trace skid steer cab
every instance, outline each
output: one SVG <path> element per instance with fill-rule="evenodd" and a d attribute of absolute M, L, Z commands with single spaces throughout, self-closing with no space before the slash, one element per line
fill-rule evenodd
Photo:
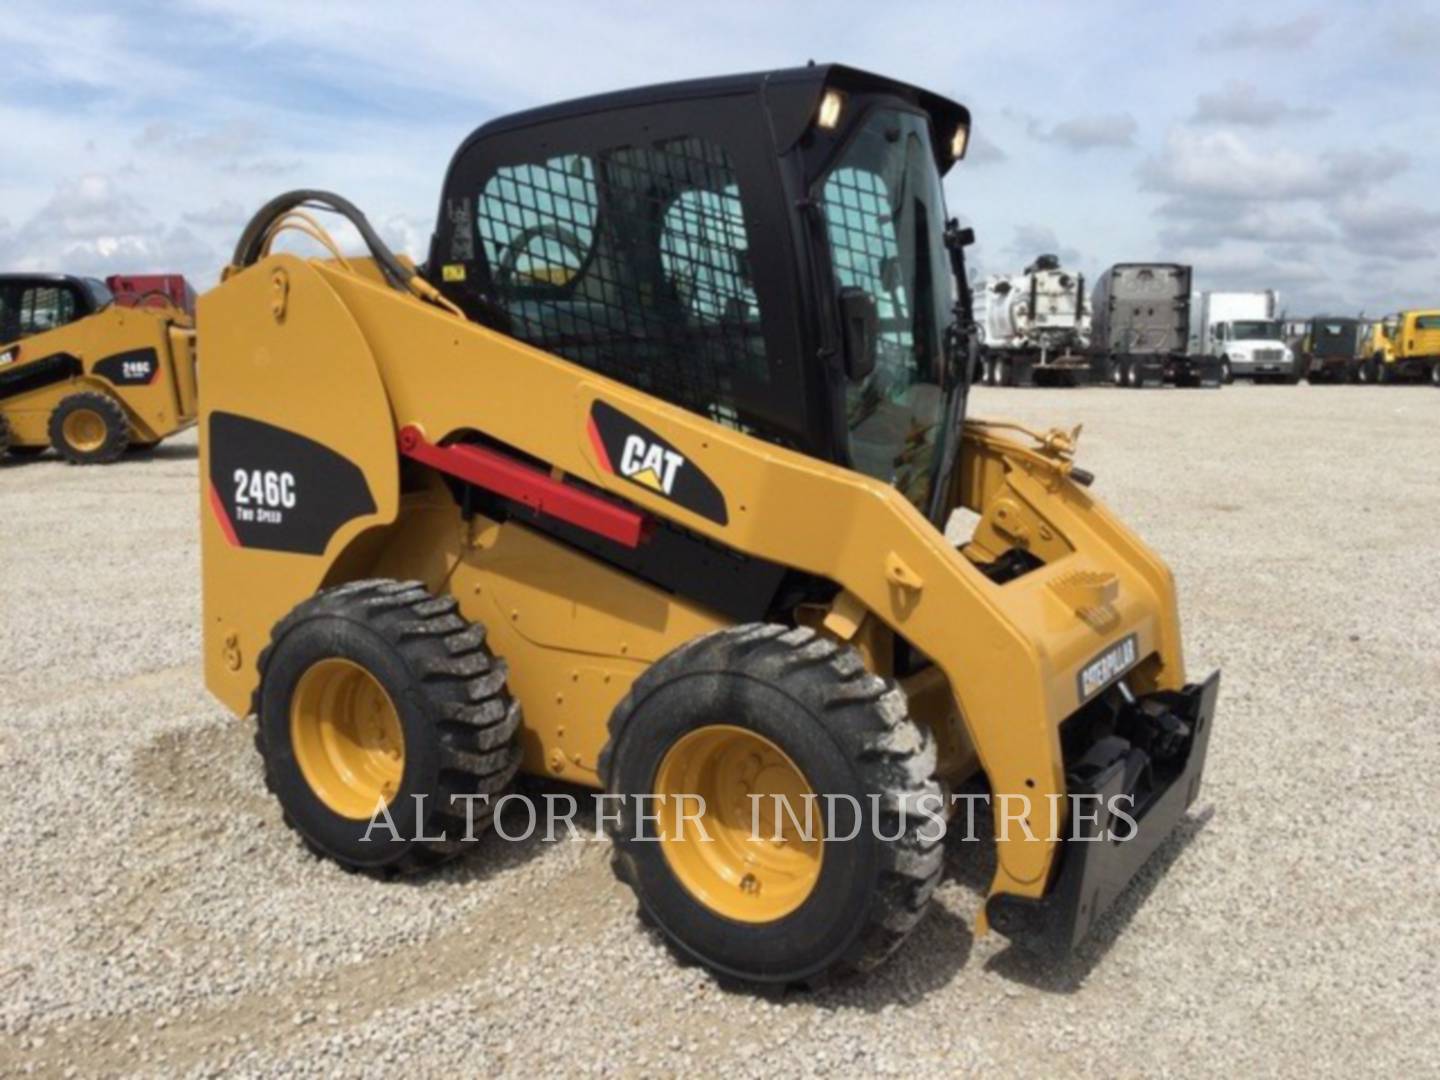
<path fill-rule="evenodd" d="M 50 447 L 72 464 L 105 464 L 115 461 L 128 449 L 146 449 L 196 423 L 196 353 L 192 318 L 183 310 L 160 297 L 143 310 L 117 304 L 107 285 L 95 279 L 55 274 L 0 274 L 0 457 L 35 457 Z"/>
<path fill-rule="evenodd" d="M 673 947 L 725 975 L 763 982 L 807 982 L 876 966 L 920 920 L 943 873 L 951 790 L 980 773 L 1007 810 L 996 816 L 997 867 L 981 920 L 1028 946 L 1064 950 L 1082 937 L 1196 798 L 1210 732 L 1217 680 L 1186 682 L 1172 577 L 1164 564 L 1090 495 L 1070 437 L 963 418 L 975 356 L 963 251 L 970 234 L 947 219 L 941 178 L 964 155 L 971 120 L 964 107 L 903 83 L 832 65 L 629 90 L 489 122 L 461 145 L 445 178 L 429 259 L 418 269 L 387 250 L 357 208 L 331 193 L 294 191 L 264 206 L 244 232 L 223 282 L 198 303 L 208 371 L 202 422 L 205 671 L 210 690 L 237 714 L 254 714 L 267 783 L 310 850 L 378 877 L 429 868 L 465 851 L 520 772 L 603 791 L 615 871 Z M 370 248 L 366 259 L 342 256 L 309 209 L 345 216 Z M 330 258 L 304 259 L 271 248 L 289 230 L 331 247 Z M 943 530 L 958 508 L 979 516 L 972 538 L 957 547 Z"/>

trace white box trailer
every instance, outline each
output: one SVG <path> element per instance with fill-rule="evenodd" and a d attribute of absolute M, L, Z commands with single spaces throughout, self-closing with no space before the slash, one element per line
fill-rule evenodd
<path fill-rule="evenodd" d="M 1285 324 L 1278 317 L 1279 295 L 1274 289 L 1246 291 L 1206 291 L 1200 295 L 1199 303 L 1191 304 L 1192 316 L 1190 351 L 1193 355 L 1216 357 L 1227 382 L 1237 378 L 1297 382 L 1300 374 L 1295 352 L 1285 341 Z"/>

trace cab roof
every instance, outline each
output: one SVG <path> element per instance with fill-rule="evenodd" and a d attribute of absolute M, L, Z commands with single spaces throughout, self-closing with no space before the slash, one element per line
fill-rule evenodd
<path fill-rule="evenodd" d="M 843 65 L 813 63 L 802 67 L 681 81 L 632 88 L 559 102 L 499 117 L 477 128 L 458 149 L 457 157 L 478 140 L 545 124 L 641 106 L 749 95 L 759 96 L 770 113 L 777 152 L 787 151 L 809 127 L 827 87 L 858 93 L 886 93 L 907 100 L 929 114 L 938 132 L 947 134 L 963 123 L 968 128 L 971 116 L 967 107 L 942 96 L 904 82 Z M 942 161 L 942 172 L 953 162 Z"/>

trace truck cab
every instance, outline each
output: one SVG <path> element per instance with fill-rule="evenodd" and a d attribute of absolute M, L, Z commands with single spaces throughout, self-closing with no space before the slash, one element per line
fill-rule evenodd
<path fill-rule="evenodd" d="M 1206 291 L 1198 306 L 1198 320 L 1192 330 L 1191 351 L 1214 357 L 1219 362 L 1224 380 L 1230 382 L 1237 378 L 1295 383 L 1300 375 L 1295 352 L 1286 342 L 1284 321 L 1275 316 L 1279 298 L 1273 289 L 1239 292 Z"/>
<path fill-rule="evenodd" d="M 1274 378 L 1291 382 L 1296 381 L 1294 352 L 1285 344 L 1282 324 L 1273 320 L 1236 320 L 1215 324 L 1212 328 L 1212 341 L 1222 356 L 1222 366 L 1227 378 L 1246 377 L 1257 379 Z"/>
<path fill-rule="evenodd" d="M 1320 315 L 1309 320 L 1297 348 L 1301 365 L 1310 384 L 1351 382 L 1356 378 L 1357 360 L 1364 325 L 1357 318 Z"/>
<path fill-rule="evenodd" d="M 1367 383 L 1383 383 L 1424 380 L 1440 387 L 1440 308 L 1399 312 L 1372 323 L 1361 345 L 1357 374 L 1359 381 Z"/>

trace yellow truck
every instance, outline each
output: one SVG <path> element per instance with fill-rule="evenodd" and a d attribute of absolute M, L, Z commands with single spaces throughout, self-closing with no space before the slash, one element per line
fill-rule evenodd
<path fill-rule="evenodd" d="M 0 274 L 0 456 L 33 457 L 51 447 L 73 464 L 107 464 L 129 449 L 145 449 L 194 424 L 197 414 L 195 333 L 191 316 L 167 300 L 152 306 L 133 307 L 118 302 L 107 286 L 97 279 L 58 274 Z"/>
<path fill-rule="evenodd" d="M 1440 309 L 1424 309 L 1399 312 L 1371 324 L 1361 345 L 1357 376 L 1361 383 L 1387 383 L 1411 380 L 1427 380 L 1440 387 Z"/>

